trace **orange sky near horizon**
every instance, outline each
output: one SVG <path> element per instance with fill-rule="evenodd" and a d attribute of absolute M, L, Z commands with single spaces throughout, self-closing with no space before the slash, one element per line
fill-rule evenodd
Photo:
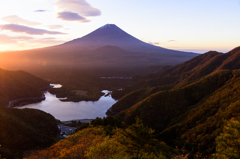
<path fill-rule="evenodd" d="M 185 0 L 181 1 L 177 0 L 168 1 L 162 0 L 138 1 L 119 1 L 117 2 L 109 0 L 43 0 L 10 0 L 0 2 L 0 51 L 13 50 L 23 50 L 57 45 L 83 36 L 108 23 L 115 24 L 126 32 L 143 41 L 149 43 L 165 48 L 178 50 L 191 51 L 201 53 L 211 50 L 226 52 L 238 46 L 240 41 L 240 21 L 238 21 L 240 14 L 240 5 L 238 0 L 207 0 L 197 1 Z"/>

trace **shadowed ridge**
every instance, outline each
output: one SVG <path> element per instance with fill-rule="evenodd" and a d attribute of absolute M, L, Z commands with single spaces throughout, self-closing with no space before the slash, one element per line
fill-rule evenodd
<path fill-rule="evenodd" d="M 231 69 L 229 70 L 238 69 L 240 68 L 240 47 L 238 47 L 234 49 L 227 53 L 225 54 L 229 56 L 228 57 L 221 65 L 222 66 L 219 66 L 217 70 L 226 69 Z"/>
<path fill-rule="evenodd" d="M 1 69 L 0 70 L 0 107 L 8 105 L 10 101 L 18 99 L 27 98 L 42 97 L 42 93 L 39 88 L 44 88 L 49 86 L 49 83 L 35 76 L 30 74 L 23 71 L 9 71 Z"/>
<path fill-rule="evenodd" d="M 136 90 L 145 88 L 159 86 L 174 85 L 174 87 L 181 87 L 185 85 L 190 82 L 194 81 L 211 73 L 218 70 L 228 69 L 231 70 L 240 69 L 240 47 L 238 47 L 227 53 L 221 53 L 214 51 L 210 51 L 204 54 L 200 55 L 181 64 L 171 67 L 168 69 L 155 73 L 139 77 L 136 83 L 126 88 L 122 91 L 119 94 L 114 92 L 113 96 L 118 99 L 131 92 Z"/>
<path fill-rule="evenodd" d="M 211 59 L 216 56 L 221 54 L 221 53 L 214 51 L 210 51 L 206 53 L 198 56 L 183 63 L 179 65 L 175 66 L 170 70 L 172 70 L 170 74 L 169 75 L 173 76 L 182 74 L 194 69 L 194 68 L 198 67 Z"/>
<path fill-rule="evenodd" d="M 158 72 L 159 73 L 150 74 L 143 77 L 143 79 L 148 79 L 162 77 L 167 75 L 172 76 L 177 76 L 179 75 L 187 72 L 202 64 L 203 64 L 208 61 L 214 57 L 218 55 L 221 55 L 222 53 L 215 51 L 209 51 L 208 53 L 202 54 L 187 61 L 183 63 L 172 67 L 166 70 Z"/>
<path fill-rule="evenodd" d="M 240 52 L 240 46 L 237 47 L 228 52 L 228 54 L 231 54 L 232 55 L 236 53 Z"/>
<path fill-rule="evenodd" d="M 180 87 L 191 81 L 195 80 L 209 74 L 218 69 L 229 56 L 230 58 L 230 54 L 225 54 L 214 51 L 210 51 L 206 53 L 198 56 L 183 63 L 169 68 L 169 69 L 155 73 L 151 74 L 138 78 L 139 82 L 138 82 L 122 91 L 118 94 L 112 94 L 117 98 L 121 97 L 135 90 L 136 90 L 149 87 L 161 86 L 174 84 L 176 88 L 177 87 Z"/>

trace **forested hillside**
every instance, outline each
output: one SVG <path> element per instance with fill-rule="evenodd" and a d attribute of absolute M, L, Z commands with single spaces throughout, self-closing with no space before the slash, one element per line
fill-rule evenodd
<path fill-rule="evenodd" d="M 143 125 L 141 121 L 137 117 L 135 123 L 129 126 L 113 118 L 109 117 L 103 119 L 97 118 L 90 123 L 82 126 L 77 129 L 74 135 L 72 135 L 60 141 L 54 145 L 45 150 L 33 151 L 29 154 L 26 154 L 26 158 L 30 159 L 43 158 L 80 159 L 108 159 L 112 158 L 116 159 L 145 158 L 157 159 L 158 158 L 164 159 L 165 158 L 171 158 L 179 155 L 180 151 L 174 149 L 168 146 L 163 142 L 159 141 L 154 138 L 154 130 Z"/>
<path fill-rule="evenodd" d="M 23 98 L 38 97 L 42 97 L 42 93 L 40 89 L 42 88 L 46 88 L 50 87 L 48 82 L 28 73 L 23 71 L 9 71 L 1 69 L 0 70 L 0 105 L 2 106 L 6 106 L 9 102 L 9 101 L 18 99 Z"/>
<path fill-rule="evenodd" d="M 23 152 L 27 150 L 42 148 L 49 146 L 57 141 L 57 137 L 58 131 L 57 122 L 53 116 L 42 111 L 34 109 L 12 109 L 8 108 L 0 107 L 0 145 L 1 145 L 0 149 L 0 153 L 3 157 L 10 158 L 14 158 L 23 156 Z"/>
<path fill-rule="evenodd" d="M 0 132 L 0 153 L 2 157 L 11 158 L 22 157 L 24 151 L 33 149 L 42 148 L 50 145 L 56 142 L 56 138 L 58 133 L 57 123 L 54 117 L 51 115 L 39 110 L 29 109 L 22 109 L 24 110 L 7 108 L 6 107 L 10 101 L 24 98 L 28 98 L 37 97 L 41 98 L 43 93 L 42 94 L 41 89 L 49 88 L 49 83 L 35 76 L 23 71 L 9 71 L 0 69 Z"/>
<path fill-rule="evenodd" d="M 128 87 L 122 91 L 116 91 L 113 93 L 113 97 L 118 98 L 118 99 L 131 92 L 137 90 L 144 88 L 154 87 L 159 86 L 174 85 L 175 88 L 180 87 L 186 85 L 186 84 L 205 76 L 215 71 L 220 70 L 227 69 L 231 70 L 238 69 L 240 68 L 240 64 L 239 60 L 240 56 L 240 47 L 238 47 L 227 53 L 221 53 L 213 51 L 210 51 L 204 54 L 200 55 L 181 64 L 171 67 L 168 69 L 147 75 L 140 77 L 134 79 L 139 81 Z"/>
<path fill-rule="evenodd" d="M 224 122 L 234 118 L 238 118 L 239 114 L 240 78 L 240 48 L 237 48 L 225 54 L 214 52 L 212 51 L 192 59 L 182 64 L 175 66 L 163 71 L 141 77 L 142 80 L 122 91 L 116 92 L 116 96 L 121 97 L 118 102 L 111 107 L 107 113 L 128 124 L 134 123 L 134 119 L 138 117 L 142 120 L 144 125 L 148 126 L 154 129 L 158 135 L 158 139 L 165 142 L 171 146 L 185 148 L 190 152 L 194 153 L 199 152 L 205 155 L 209 155 L 215 152 L 216 146 L 215 138 L 223 131 Z"/>

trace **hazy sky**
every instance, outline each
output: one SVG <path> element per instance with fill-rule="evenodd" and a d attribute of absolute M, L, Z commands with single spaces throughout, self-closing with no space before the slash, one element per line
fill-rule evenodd
<path fill-rule="evenodd" d="M 230 50 L 240 45 L 240 0 L 0 0 L 0 51 L 7 50 L 19 50 L 49 46 L 59 44 L 77 38 L 81 37 L 102 26 L 108 23 L 115 24 L 125 31 L 139 39 L 159 46 L 171 49 L 193 51 L 202 53 L 209 50 L 215 50 L 225 52 Z"/>

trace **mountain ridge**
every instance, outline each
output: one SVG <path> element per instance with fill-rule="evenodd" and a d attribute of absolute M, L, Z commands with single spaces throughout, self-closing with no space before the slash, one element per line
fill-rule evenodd
<path fill-rule="evenodd" d="M 144 125 L 148 126 L 154 129 L 158 132 L 158 139 L 167 143 L 168 145 L 182 147 L 194 154 L 198 152 L 209 155 L 215 151 L 215 138 L 222 132 L 224 123 L 232 118 L 238 119 L 239 115 L 240 75 L 240 48 L 236 48 L 225 54 L 212 51 L 199 56 L 184 63 L 159 72 L 155 74 L 144 76 L 139 82 L 134 85 L 122 90 L 124 92 L 119 100 L 108 110 L 107 115 L 113 116 L 123 122 L 130 124 L 134 122 L 134 118 L 138 116 L 143 121 Z M 236 65 L 229 65 L 228 69 L 224 68 L 226 61 L 232 62 Z"/>
<path fill-rule="evenodd" d="M 23 71 L 9 71 L 1 69 L 0 70 L 0 106 L 6 106 L 9 102 L 10 101 L 18 99 L 25 98 L 42 97 L 42 93 L 40 89 L 43 88 L 47 88 L 49 87 L 49 83 L 35 76 Z"/>
<path fill-rule="evenodd" d="M 139 77 L 138 78 L 139 82 L 134 85 L 131 86 L 122 91 L 122 95 L 120 92 L 116 94 L 116 98 L 118 98 L 131 92 L 131 91 L 143 88 L 166 85 L 175 84 L 175 87 L 179 87 L 184 84 L 195 80 L 208 74 L 214 71 L 225 69 L 233 70 L 236 69 L 240 68 L 240 47 L 237 47 L 227 53 L 222 53 L 214 51 L 210 51 L 204 54 L 202 54 L 178 65 L 173 66 L 165 70 L 147 75 Z M 113 93 L 113 96 L 115 96 L 115 93 Z"/>

